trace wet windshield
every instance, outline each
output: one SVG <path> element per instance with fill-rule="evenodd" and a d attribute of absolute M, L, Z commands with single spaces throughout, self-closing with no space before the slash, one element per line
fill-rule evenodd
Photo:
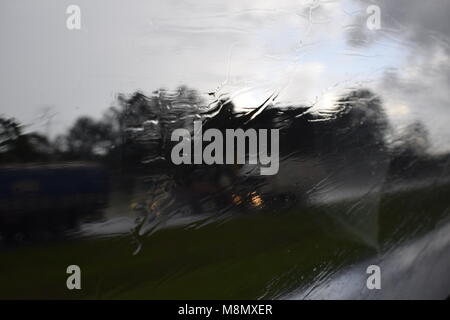
<path fill-rule="evenodd" d="M 104 0 L 63 2 L 26 0 L 0 3 L 0 94 L 0 298 L 213 299 L 334 299 L 447 298 L 450 294 L 450 126 L 450 48 L 449 1 L 284 0 L 280 1 L 108 1 Z M 65 279 L 74 271 L 82 270 L 82 278 L 71 283 Z"/>

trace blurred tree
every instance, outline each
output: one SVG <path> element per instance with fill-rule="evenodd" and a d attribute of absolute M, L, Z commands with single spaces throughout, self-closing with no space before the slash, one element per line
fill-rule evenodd
<path fill-rule="evenodd" d="M 430 147 L 429 133 L 427 129 L 421 121 L 415 121 L 405 127 L 398 138 L 393 142 L 394 148 L 394 154 L 412 157 L 422 157 L 426 155 Z"/>
<path fill-rule="evenodd" d="M 429 134 L 427 129 L 419 120 L 406 126 L 399 135 L 398 138 L 393 141 L 391 150 L 393 155 L 393 159 L 391 165 L 391 171 L 395 174 L 405 174 L 410 169 L 416 169 L 410 172 L 413 174 L 417 174 L 417 170 L 426 172 L 424 164 L 428 162 L 433 163 L 431 155 L 429 153 L 430 145 Z M 432 164 L 434 167 L 436 164 Z"/>
<path fill-rule="evenodd" d="M 108 154 L 108 150 L 112 143 L 113 139 L 113 131 L 111 125 L 102 121 L 98 121 L 86 116 L 84 116 L 77 119 L 74 124 L 69 130 L 66 139 L 68 152 L 73 157 L 77 159 L 86 160 L 94 159 L 94 158 Z"/>
<path fill-rule="evenodd" d="M 23 133 L 23 126 L 16 120 L 12 118 L 0 118 L 0 162 L 17 162 L 48 161 L 52 152 L 52 146 L 46 137 L 37 133 Z"/>
<path fill-rule="evenodd" d="M 390 130 L 390 124 L 379 97 L 371 91 L 367 89 L 358 89 L 350 92 L 337 100 L 336 105 L 340 110 L 336 115 L 336 119 L 328 121 L 324 121 L 319 127 L 322 144 L 329 150 L 340 152 L 351 149 L 355 152 L 360 151 L 364 154 L 370 150 L 385 152 L 387 148 L 386 138 Z"/>
<path fill-rule="evenodd" d="M 22 127 L 16 119 L 10 118 L 0 118 L 0 152 L 4 153 L 12 150 L 16 147 L 16 143 L 19 138 L 22 134 Z"/>
<path fill-rule="evenodd" d="M 105 113 L 104 120 L 113 127 L 113 132 L 117 133 L 114 145 L 118 147 L 115 151 L 121 154 L 123 164 L 149 163 L 165 157 L 168 151 L 167 144 L 170 140 L 171 133 L 175 128 L 191 126 L 195 118 L 204 102 L 197 91 L 184 86 L 181 86 L 172 91 L 161 89 L 154 91 L 150 97 L 139 91 L 128 96 L 121 94 L 117 98 L 118 106 L 112 107 Z"/>

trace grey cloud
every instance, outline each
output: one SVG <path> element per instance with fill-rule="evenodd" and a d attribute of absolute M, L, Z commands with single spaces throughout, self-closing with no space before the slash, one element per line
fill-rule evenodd
<path fill-rule="evenodd" d="M 386 38 L 399 41 L 404 44 L 408 44 L 417 47 L 414 49 L 420 49 L 436 45 L 442 46 L 448 51 L 450 48 L 450 20 L 448 16 L 450 11 L 450 2 L 446 0 L 425 1 L 417 0 L 354 0 L 360 9 L 354 16 L 352 25 L 348 27 L 348 40 L 351 45 L 359 46 L 366 45 L 371 45 L 381 38 Z M 365 10 L 370 5 L 376 5 L 380 6 L 382 27 L 381 30 L 373 31 L 369 30 L 366 26 L 368 15 Z"/>
<path fill-rule="evenodd" d="M 352 46 L 361 50 L 373 47 L 382 43 L 392 43 L 403 53 L 404 60 L 399 62 L 394 68 L 386 71 L 379 81 L 378 89 L 385 99 L 385 109 L 395 108 L 399 103 L 409 108 L 409 113 L 401 115 L 400 119 L 403 123 L 419 119 L 427 125 L 433 136 L 433 140 L 436 150 L 450 150 L 449 140 L 450 132 L 446 125 L 449 120 L 450 97 L 448 91 L 450 84 L 450 20 L 448 16 L 450 9 L 450 1 L 444 0 L 429 1 L 411 0 L 361 0 L 356 2 L 361 9 L 353 18 L 352 24 L 346 30 L 347 42 Z M 371 3 L 380 6 L 381 16 L 381 30 L 372 31 L 365 27 L 368 15 L 365 10 Z"/>

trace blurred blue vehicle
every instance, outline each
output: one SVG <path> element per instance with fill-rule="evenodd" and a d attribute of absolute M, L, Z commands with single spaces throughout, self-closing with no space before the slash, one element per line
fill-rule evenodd
<path fill-rule="evenodd" d="M 4 166 L 0 167 L 0 231 L 5 238 L 19 232 L 32 233 L 38 230 L 54 231 L 69 227 L 75 227 L 81 217 L 95 213 L 105 207 L 107 203 L 109 190 L 109 179 L 107 171 L 100 165 L 88 163 L 71 162 L 67 163 L 41 164 L 21 164 Z"/>

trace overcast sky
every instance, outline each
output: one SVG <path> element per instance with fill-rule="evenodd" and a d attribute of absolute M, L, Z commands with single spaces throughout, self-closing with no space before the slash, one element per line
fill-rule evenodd
<path fill-rule="evenodd" d="M 280 102 L 316 104 L 318 108 L 331 106 L 336 97 L 350 88 L 369 87 L 382 97 L 384 106 L 392 121 L 400 127 L 416 119 L 422 119 L 429 129 L 436 150 L 450 150 L 449 102 L 450 70 L 450 25 L 449 20 L 450 0 L 329 1 L 299 0 L 211 0 L 205 1 L 195 0 L 0 0 L 0 93 L 2 98 L 0 113 L 17 118 L 24 123 L 33 125 L 30 129 L 49 130 L 52 135 L 63 132 L 78 115 L 98 117 L 115 102 L 115 95 L 141 90 L 147 93 L 161 87 L 172 89 L 183 83 L 204 93 L 219 89 L 224 92 L 237 94 L 235 101 L 239 107 L 251 107 L 267 97 L 268 92 L 281 89 Z M 73 3 L 81 8 L 81 30 L 68 30 L 66 8 Z M 381 30 L 369 30 L 365 24 L 369 15 L 365 9 L 372 4 L 378 4 L 381 15 Z M 39 117 L 47 109 L 56 114 L 49 129 Z"/>

